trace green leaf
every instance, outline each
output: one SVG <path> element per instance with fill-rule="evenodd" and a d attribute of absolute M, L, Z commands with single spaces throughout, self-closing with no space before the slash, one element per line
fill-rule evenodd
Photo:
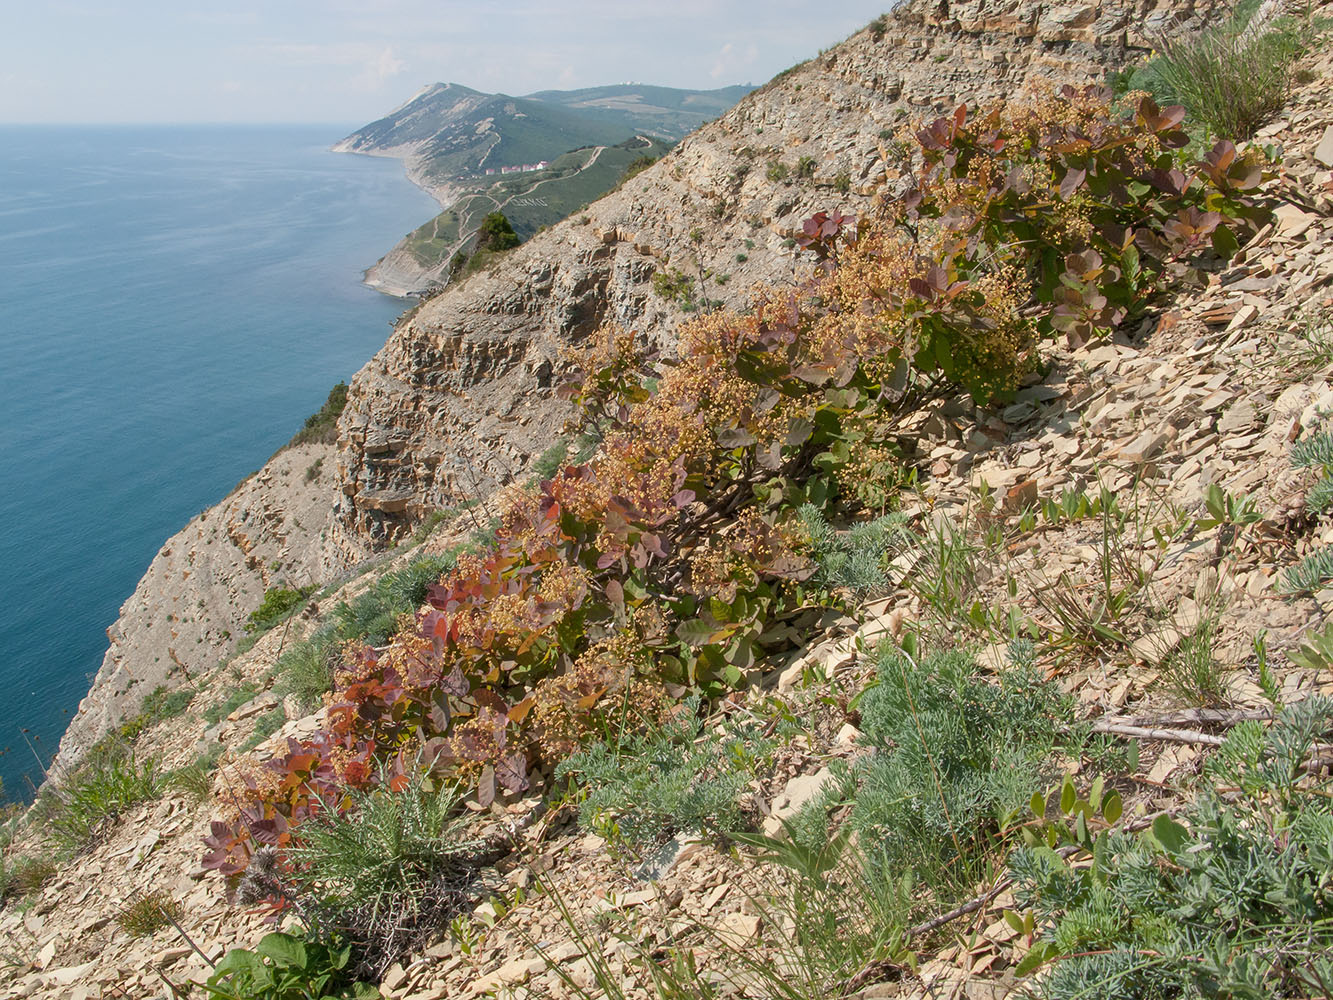
<path fill-rule="evenodd" d="M 220 960 L 208 982 L 215 983 L 225 977 L 239 974 L 246 975 L 253 975 L 262 965 L 258 956 L 252 951 L 245 949 L 232 949 Z"/>
<path fill-rule="evenodd" d="M 1025 933 L 1025 920 L 1015 911 L 1007 910 L 1003 912 L 1003 916 L 1006 922 L 1015 932 L 1020 934 Z"/>
<path fill-rule="evenodd" d="M 1098 835 L 1093 844 L 1093 870 L 1099 881 L 1104 881 L 1101 874 L 1106 871 L 1109 854 L 1109 841 L 1108 834 L 1104 831 Z"/>
<path fill-rule="evenodd" d="M 1029 805 L 1032 812 L 1039 819 L 1044 819 L 1046 810 L 1046 801 L 1041 791 L 1033 792 Z"/>
<path fill-rule="evenodd" d="M 1168 853 L 1175 855 L 1181 852 L 1190 839 L 1188 830 L 1182 825 L 1176 822 L 1166 815 L 1160 815 L 1154 821 L 1151 828 L 1153 837 L 1164 849 Z"/>
<path fill-rule="evenodd" d="M 719 633 L 716 627 L 712 624 L 699 619 L 692 619 L 681 622 L 676 629 L 676 634 L 682 641 L 691 646 L 697 648 L 708 645 L 715 641 Z"/>
<path fill-rule="evenodd" d="M 708 597 L 708 609 L 711 614 L 717 621 L 722 623 L 734 621 L 736 618 L 733 607 L 715 597 Z"/>
<path fill-rule="evenodd" d="M 1123 805 L 1121 797 L 1118 792 L 1112 791 L 1106 798 L 1102 805 L 1102 815 L 1106 822 L 1110 824 L 1116 823 L 1123 813 Z"/>
<path fill-rule="evenodd" d="M 1077 800 L 1077 796 L 1075 787 L 1071 777 L 1066 775 L 1062 785 L 1060 797 L 1060 806 L 1061 812 L 1067 815 L 1069 814 Z"/>
<path fill-rule="evenodd" d="M 755 660 L 754 643 L 749 637 L 742 636 L 729 645 L 725 653 L 726 661 L 739 672 L 753 667 Z M 739 684 L 739 680 L 732 681 L 733 685 Z"/>
<path fill-rule="evenodd" d="M 900 647 L 910 658 L 915 659 L 918 657 L 918 642 L 915 632 L 905 631 L 902 636 Z"/>
<path fill-rule="evenodd" d="M 1104 785 L 1104 777 L 1098 776 L 1093 783 L 1087 800 L 1090 808 L 1094 813 L 1100 809 Z"/>
<path fill-rule="evenodd" d="M 1239 251 L 1239 242 L 1229 226 L 1219 225 L 1211 234 L 1212 246 L 1219 255 L 1227 259 L 1232 257 Z"/>
<path fill-rule="evenodd" d="M 1139 251 L 1135 245 L 1131 244 L 1124 249 L 1121 257 L 1122 267 L 1124 275 L 1131 288 L 1136 288 L 1140 267 Z"/>
<path fill-rule="evenodd" d="M 308 959 L 306 946 L 303 941 L 289 934 L 278 932 L 267 934 L 255 948 L 258 955 L 270 958 L 280 966 L 303 968 L 307 966 Z"/>
<path fill-rule="evenodd" d="M 1015 977 L 1021 977 L 1030 973 L 1059 954 L 1057 946 L 1052 942 L 1039 942 L 1032 947 L 1020 962 L 1014 971 Z"/>

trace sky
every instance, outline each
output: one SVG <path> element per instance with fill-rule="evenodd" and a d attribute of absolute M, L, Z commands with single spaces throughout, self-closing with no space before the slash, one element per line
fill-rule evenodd
<path fill-rule="evenodd" d="M 431 82 L 456 82 L 479 90 L 512 94 L 630 82 L 698 89 L 761 82 L 852 34 L 890 6 L 891 0 L 496 0 L 226 0 L 0 0 L 0 123 L 76 123 L 293 122 L 361 124 L 379 117 Z"/>

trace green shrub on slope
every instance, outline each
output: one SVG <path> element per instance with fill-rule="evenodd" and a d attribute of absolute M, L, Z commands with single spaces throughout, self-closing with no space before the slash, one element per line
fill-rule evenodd
<path fill-rule="evenodd" d="M 1287 709 L 1269 730 L 1254 721 L 1238 725 L 1205 768 L 1209 789 L 1181 815 L 1184 824 L 1161 814 L 1144 833 L 1111 832 L 1094 849 L 1067 859 L 1046 846 L 1018 850 L 1010 860 L 1020 912 L 1033 916 L 1037 939 L 1027 964 L 1056 960 L 1039 982 L 1042 995 L 1053 1000 L 1095 996 L 1118 1000 L 1160 997 L 1276 998 L 1326 996 L 1333 981 L 1333 801 L 1329 778 L 1308 774 L 1304 763 L 1333 725 L 1333 701 L 1316 697 Z"/>

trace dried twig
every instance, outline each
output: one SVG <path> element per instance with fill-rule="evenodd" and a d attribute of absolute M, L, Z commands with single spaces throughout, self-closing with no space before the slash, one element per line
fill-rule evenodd
<path fill-rule="evenodd" d="M 1138 738 L 1190 744 L 1201 744 L 1219 746 L 1226 742 L 1224 737 L 1192 730 L 1143 727 L 1103 721 L 1093 725 L 1092 732 Z"/>
<path fill-rule="evenodd" d="M 1152 715 L 1148 714 L 1108 718 L 1102 718 L 1099 722 L 1154 728 L 1206 723 L 1227 727 L 1235 726 L 1244 721 L 1271 721 L 1273 717 L 1272 709 L 1238 710 L 1216 709 L 1188 709 L 1173 713 Z"/>

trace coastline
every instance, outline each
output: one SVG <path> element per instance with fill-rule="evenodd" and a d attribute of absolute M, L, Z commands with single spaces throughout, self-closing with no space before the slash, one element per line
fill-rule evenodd
<path fill-rule="evenodd" d="M 438 276 L 443 267 L 423 268 L 405 247 L 409 237 L 405 235 L 362 272 L 362 284 L 384 295 L 398 299 L 412 299 L 419 295 L 422 287 Z M 436 201 L 439 215 L 457 202 L 463 191 L 459 186 L 431 184 L 426 180 L 418 158 L 411 147 L 401 146 L 388 149 L 355 149 L 344 139 L 329 147 L 329 152 L 396 160 L 402 163 L 405 179 Z M 422 220 L 418 225 L 425 225 L 433 216 Z"/>

